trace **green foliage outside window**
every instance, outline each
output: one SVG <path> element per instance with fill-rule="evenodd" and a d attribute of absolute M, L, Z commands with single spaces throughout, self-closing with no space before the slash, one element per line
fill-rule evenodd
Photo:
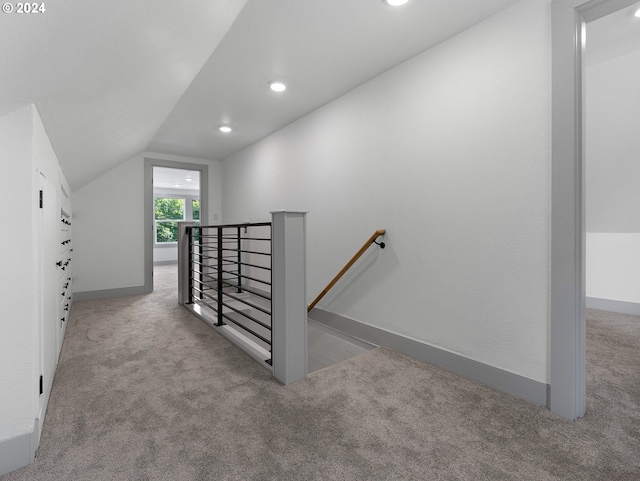
<path fill-rule="evenodd" d="M 184 199 L 174 198 L 155 198 L 155 220 L 184 220 Z"/>
<path fill-rule="evenodd" d="M 177 222 L 158 222 L 156 226 L 156 242 L 161 243 L 166 242 L 178 242 L 178 226 Z"/>
<path fill-rule="evenodd" d="M 178 242 L 178 224 L 175 220 L 184 220 L 184 199 L 170 198 L 155 198 L 155 205 L 156 233 L 156 243 Z"/>
<path fill-rule="evenodd" d="M 192 200 L 192 219 L 195 220 L 199 220 L 200 218 L 200 201 L 199 199 L 196 199 Z"/>

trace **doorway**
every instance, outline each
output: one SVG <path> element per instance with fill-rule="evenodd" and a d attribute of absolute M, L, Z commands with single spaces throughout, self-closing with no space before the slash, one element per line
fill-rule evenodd
<path fill-rule="evenodd" d="M 640 203 L 640 164 L 637 160 L 637 133 L 640 127 L 637 117 L 640 105 L 637 87 L 640 76 L 640 18 L 635 15 L 640 6 L 625 8 L 587 24 L 587 37 L 585 63 L 586 96 L 585 157 L 586 199 L 586 306 L 592 308 L 640 316 L 640 217 L 636 214 Z"/>
<path fill-rule="evenodd" d="M 200 221 L 200 172 L 187 170 L 154 166 L 153 171 L 154 221 L 154 236 L 153 259 L 154 265 L 177 264 L 178 258 L 178 221 Z"/>
<path fill-rule="evenodd" d="M 199 191 L 199 221 L 205 225 L 210 224 L 209 213 L 209 170 L 207 164 L 200 164 L 172 161 L 160 159 L 145 158 L 144 165 L 144 204 L 145 246 L 144 253 L 145 279 L 144 292 L 149 293 L 153 291 L 153 280 L 154 250 L 157 244 L 157 227 L 155 217 L 155 202 L 154 187 L 156 183 L 160 191 L 168 192 L 170 188 L 160 189 L 160 185 L 173 181 L 171 185 L 175 191 L 186 192 L 193 190 Z M 192 217 L 194 204 L 186 205 L 188 195 L 181 195 L 185 202 L 185 217 L 190 207 Z M 164 177 L 154 184 L 154 172 L 156 168 L 164 169 L 156 172 Z M 163 262 L 163 255 L 171 255 L 168 251 L 157 253 L 157 262 Z M 187 183 L 197 184 L 197 189 L 181 189 Z M 171 226 L 163 231 L 169 235 L 161 238 L 171 241 L 170 235 Z M 158 249 L 171 249 L 171 242 L 163 246 Z M 177 175 L 183 174 L 183 179 L 179 183 Z M 162 198 L 175 198 L 167 194 Z M 192 176 L 190 181 L 185 180 L 188 175 Z M 188 199 L 193 201 L 193 195 Z M 176 219 L 162 219 L 169 221 Z M 198 181 L 194 180 L 197 174 Z M 176 247 L 176 260 L 177 258 L 177 245 Z M 180 183 L 180 188 L 176 187 Z"/>
<path fill-rule="evenodd" d="M 586 379 L 585 254 L 586 250 L 584 142 L 585 138 L 584 95 L 584 56 L 586 24 L 622 9 L 638 4 L 638 0 L 595 0 L 578 2 L 578 7 L 556 1 L 552 2 L 552 153 L 551 253 L 549 363 L 550 367 L 548 405 L 552 412 L 569 419 L 576 419 L 584 415 L 586 408 Z"/>

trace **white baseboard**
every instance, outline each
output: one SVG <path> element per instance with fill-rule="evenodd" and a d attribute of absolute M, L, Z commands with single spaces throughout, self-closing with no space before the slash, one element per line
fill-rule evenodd
<path fill-rule="evenodd" d="M 588 308 L 620 313 L 632 315 L 636 316 L 640 316 L 640 304 L 631 302 L 606 299 L 587 297 L 586 300 L 586 307 Z"/>
<path fill-rule="evenodd" d="M 0 476 L 22 468 L 27 466 L 34 462 L 35 458 L 35 453 L 37 446 L 37 433 L 33 432 L 0 441 Z"/>
<path fill-rule="evenodd" d="M 90 291 L 73 292 L 74 301 L 83 301 L 104 299 L 140 295 L 150 293 L 145 286 L 135 286 L 133 287 L 119 288 Z"/>
<path fill-rule="evenodd" d="M 308 314 L 309 318 L 357 338 L 375 345 L 387 347 L 396 351 L 437 366 L 472 380 L 507 393 L 515 397 L 529 401 L 549 408 L 549 385 L 509 372 L 421 342 L 320 309 L 315 308 Z"/>

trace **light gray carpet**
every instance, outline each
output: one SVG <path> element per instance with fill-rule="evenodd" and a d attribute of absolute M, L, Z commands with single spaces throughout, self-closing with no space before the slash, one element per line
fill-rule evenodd
<path fill-rule="evenodd" d="M 152 295 L 74 303 L 35 464 L 3 477 L 1 481 L 80 480 L 583 480 L 640 480 L 640 318 L 597 311 L 588 312 L 588 411 L 586 417 L 574 422 L 562 420 L 548 411 L 386 349 L 375 349 L 312 374 L 308 380 L 284 388 L 271 378 L 269 373 L 191 314 L 176 304 L 176 288 L 163 278 L 162 267 L 156 277 L 156 290 Z"/>

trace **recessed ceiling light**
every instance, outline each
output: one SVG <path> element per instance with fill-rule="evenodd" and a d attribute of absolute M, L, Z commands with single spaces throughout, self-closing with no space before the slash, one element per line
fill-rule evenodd
<path fill-rule="evenodd" d="M 287 87 L 283 82 L 277 81 L 272 81 L 268 83 L 271 90 L 277 92 L 281 92 L 286 91 Z"/>
<path fill-rule="evenodd" d="M 191 177 L 187 177 L 186 176 L 185 181 L 189 182 L 193 180 Z"/>
<path fill-rule="evenodd" d="M 174 184 L 174 187 L 179 187 L 182 185 L 180 184 Z"/>
<path fill-rule="evenodd" d="M 229 126 L 225 125 L 219 127 L 219 131 L 223 133 L 230 133 L 232 130 L 233 129 Z"/>
<path fill-rule="evenodd" d="M 391 6 L 399 6 L 403 5 L 409 1 L 407 0 L 383 0 L 383 2 Z"/>
<path fill-rule="evenodd" d="M 634 13 L 635 17 L 636 17 L 640 18 L 640 9 L 636 10 L 635 15 Z"/>

